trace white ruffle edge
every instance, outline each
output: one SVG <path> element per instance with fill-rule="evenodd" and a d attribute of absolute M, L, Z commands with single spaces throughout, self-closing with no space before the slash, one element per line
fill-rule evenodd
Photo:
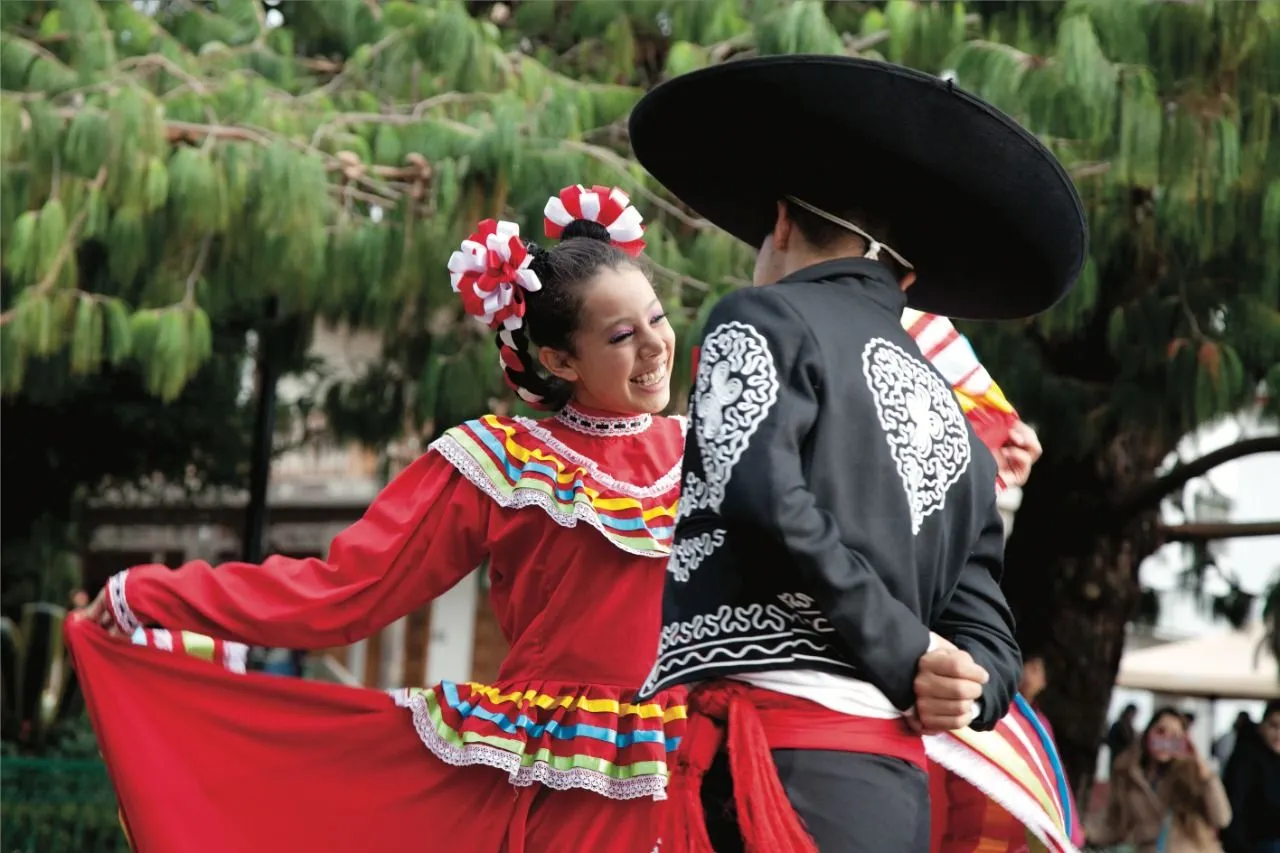
<path fill-rule="evenodd" d="M 975 753 L 968 747 L 947 735 L 931 735 L 923 738 L 928 759 L 955 773 L 984 793 L 1018 820 L 1054 853 L 1078 853 L 1077 849 L 1029 794 L 990 765 L 986 759 Z"/>
<path fill-rule="evenodd" d="M 430 448 L 443 457 L 470 482 L 504 508 L 512 509 L 533 506 L 540 507 L 555 523 L 568 528 L 574 527 L 580 522 L 588 524 L 597 530 L 612 544 L 625 552 L 638 556 L 665 559 L 669 557 L 669 548 L 659 551 L 636 549 L 613 537 L 605 528 L 594 508 L 587 504 L 574 502 L 571 514 L 561 511 L 562 505 L 544 492 L 519 488 L 509 495 L 502 492 L 486 475 L 482 467 L 456 439 L 446 435 L 433 442 Z"/>
<path fill-rule="evenodd" d="M 628 800 L 649 797 L 658 801 L 666 800 L 666 776 L 648 775 L 626 779 L 617 779 L 596 771 L 580 768 L 561 770 L 539 761 L 524 766 L 520 755 L 483 744 L 470 744 L 460 747 L 446 741 L 436 730 L 431 719 L 424 692 L 399 689 L 390 692 L 397 705 L 410 710 L 416 732 L 424 745 L 440 760 L 452 766 L 489 766 L 506 772 L 512 785 L 521 787 L 539 784 L 556 790 L 585 789 L 614 800 Z"/>

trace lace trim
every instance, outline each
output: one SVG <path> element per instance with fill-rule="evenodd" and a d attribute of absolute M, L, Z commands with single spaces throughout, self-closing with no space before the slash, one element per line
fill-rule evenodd
<path fill-rule="evenodd" d="M 606 487 L 625 495 L 639 499 L 656 498 L 666 494 L 679 484 L 683 459 L 679 459 L 671 469 L 650 486 L 638 486 L 617 479 L 604 472 L 594 460 L 570 448 L 535 421 L 521 416 L 511 418 L 550 449 L 567 460 L 586 469 L 591 477 Z M 681 422 L 682 434 L 686 425 Z"/>
<path fill-rule="evenodd" d="M 1011 814 L 1054 853 L 1077 853 L 1077 849 L 1031 796 L 993 767 L 989 760 L 974 752 L 952 735 L 925 735 L 924 742 L 928 758 L 972 784 Z"/>
<path fill-rule="evenodd" d="M 537 783 L 556 790 L 585 789 L 614 800 L 627 800 L 648 797 L 660 801 L 666 799 L 667 780 L 664 776 L 647 775 L 626 779 L 616 779 L 588 769 L 561 770 L 539 761 L 531 765 L 523 765 L 521 755 L 483 744 L 471 744 L 459 747 L 444 740 L 436 730 L 431 720 L 425 695 L 402 689 L 390 692 L 397 706 L 411 710 L 414 727 L 422 743 L 440 760 L 454 767 L 481 765 L 506 771 L 513 786 L 526 787 Z"/>
<path fill-rule="evenodd" d="M 513 494 L 507 495 L 497 488 L 485 474 L 484 470 L 456 440 L 446 434 L 432 443 L 431 449 L 437 452 L 453 465 L 466 479 L 504 508 L 517 509 L 532 506 L 540 507 L 555 523 L 568 528 L 575 527 L 579 521 L 588 524 L 604 535 L 607 540 L 620 549 L 636 556 L 665 559 L 668 555 L 668 549 L 664 547 L 659 551 L 635 548 L 616 538 L 607 530 L 594 509 L 590 505 L 574 502 L 571 513 L 562 512 L 564 506 L 545 493 L 527 489 L 517 489 Z"/>
<path fill-rule="evenodd" d="M 138 620 L 128 604 L 126 596 L 126 582 L 129 569 L 114 574 L 108 581 L 108 602 L 111 608 L 114 620 L 123 633 L 130 635 L 134 634 L 141 626 Z"/>
<path fill-rule="evenodd" d="M 588 435 L 605 437 L 618 436 L 629 436 L 644 433 L 651 425 L 653 420 L 652 415 L 647 413 L 628 416 L 599 416 L 589 415 L 568 404 L 555 415 L 555 419 L 571 429 Z"/>

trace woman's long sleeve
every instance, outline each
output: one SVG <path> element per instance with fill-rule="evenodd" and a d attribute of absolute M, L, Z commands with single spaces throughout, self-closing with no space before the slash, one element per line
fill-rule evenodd
<path fill-rule="evenodd" d="M 108 597 L 117 621 L 127 632 L 141 624 L 197 632 L 256 645 L 308 649 L 345 645 L 370 635 L 447 591 L 481 563 L 485 555 L 490 500 L 436 453 L 429 453 L 412 464 L 379 494 L 361 519 L 334 538 L 327 560 L 273 556 L 260 565 L 234 562 L 215 566 L 199 560 L 173 570 L 160 565 L 143 565 L 115 575 L 108 584 Z"/>

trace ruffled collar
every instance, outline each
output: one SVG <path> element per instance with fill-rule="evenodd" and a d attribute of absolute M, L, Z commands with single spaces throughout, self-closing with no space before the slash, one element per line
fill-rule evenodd
<path fill-rule="evenodd" d="M 591 436 L 600 437 L 632 436 L 641 434 L 648 430 L 653 422 L 652 414 L 623 415 L 595 410 L 568 404 L 555 415 L 555 420 L 572 430 Z"/>

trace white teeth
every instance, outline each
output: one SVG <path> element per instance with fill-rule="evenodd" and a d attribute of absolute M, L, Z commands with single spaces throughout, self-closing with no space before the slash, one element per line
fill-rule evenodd
<path fill-rule="evenodd" d="M 635 384 L 646 387 L 656 385 L 665 380 L 667 371 L 663 368 L 632 378 L 630 381 Z"/>

